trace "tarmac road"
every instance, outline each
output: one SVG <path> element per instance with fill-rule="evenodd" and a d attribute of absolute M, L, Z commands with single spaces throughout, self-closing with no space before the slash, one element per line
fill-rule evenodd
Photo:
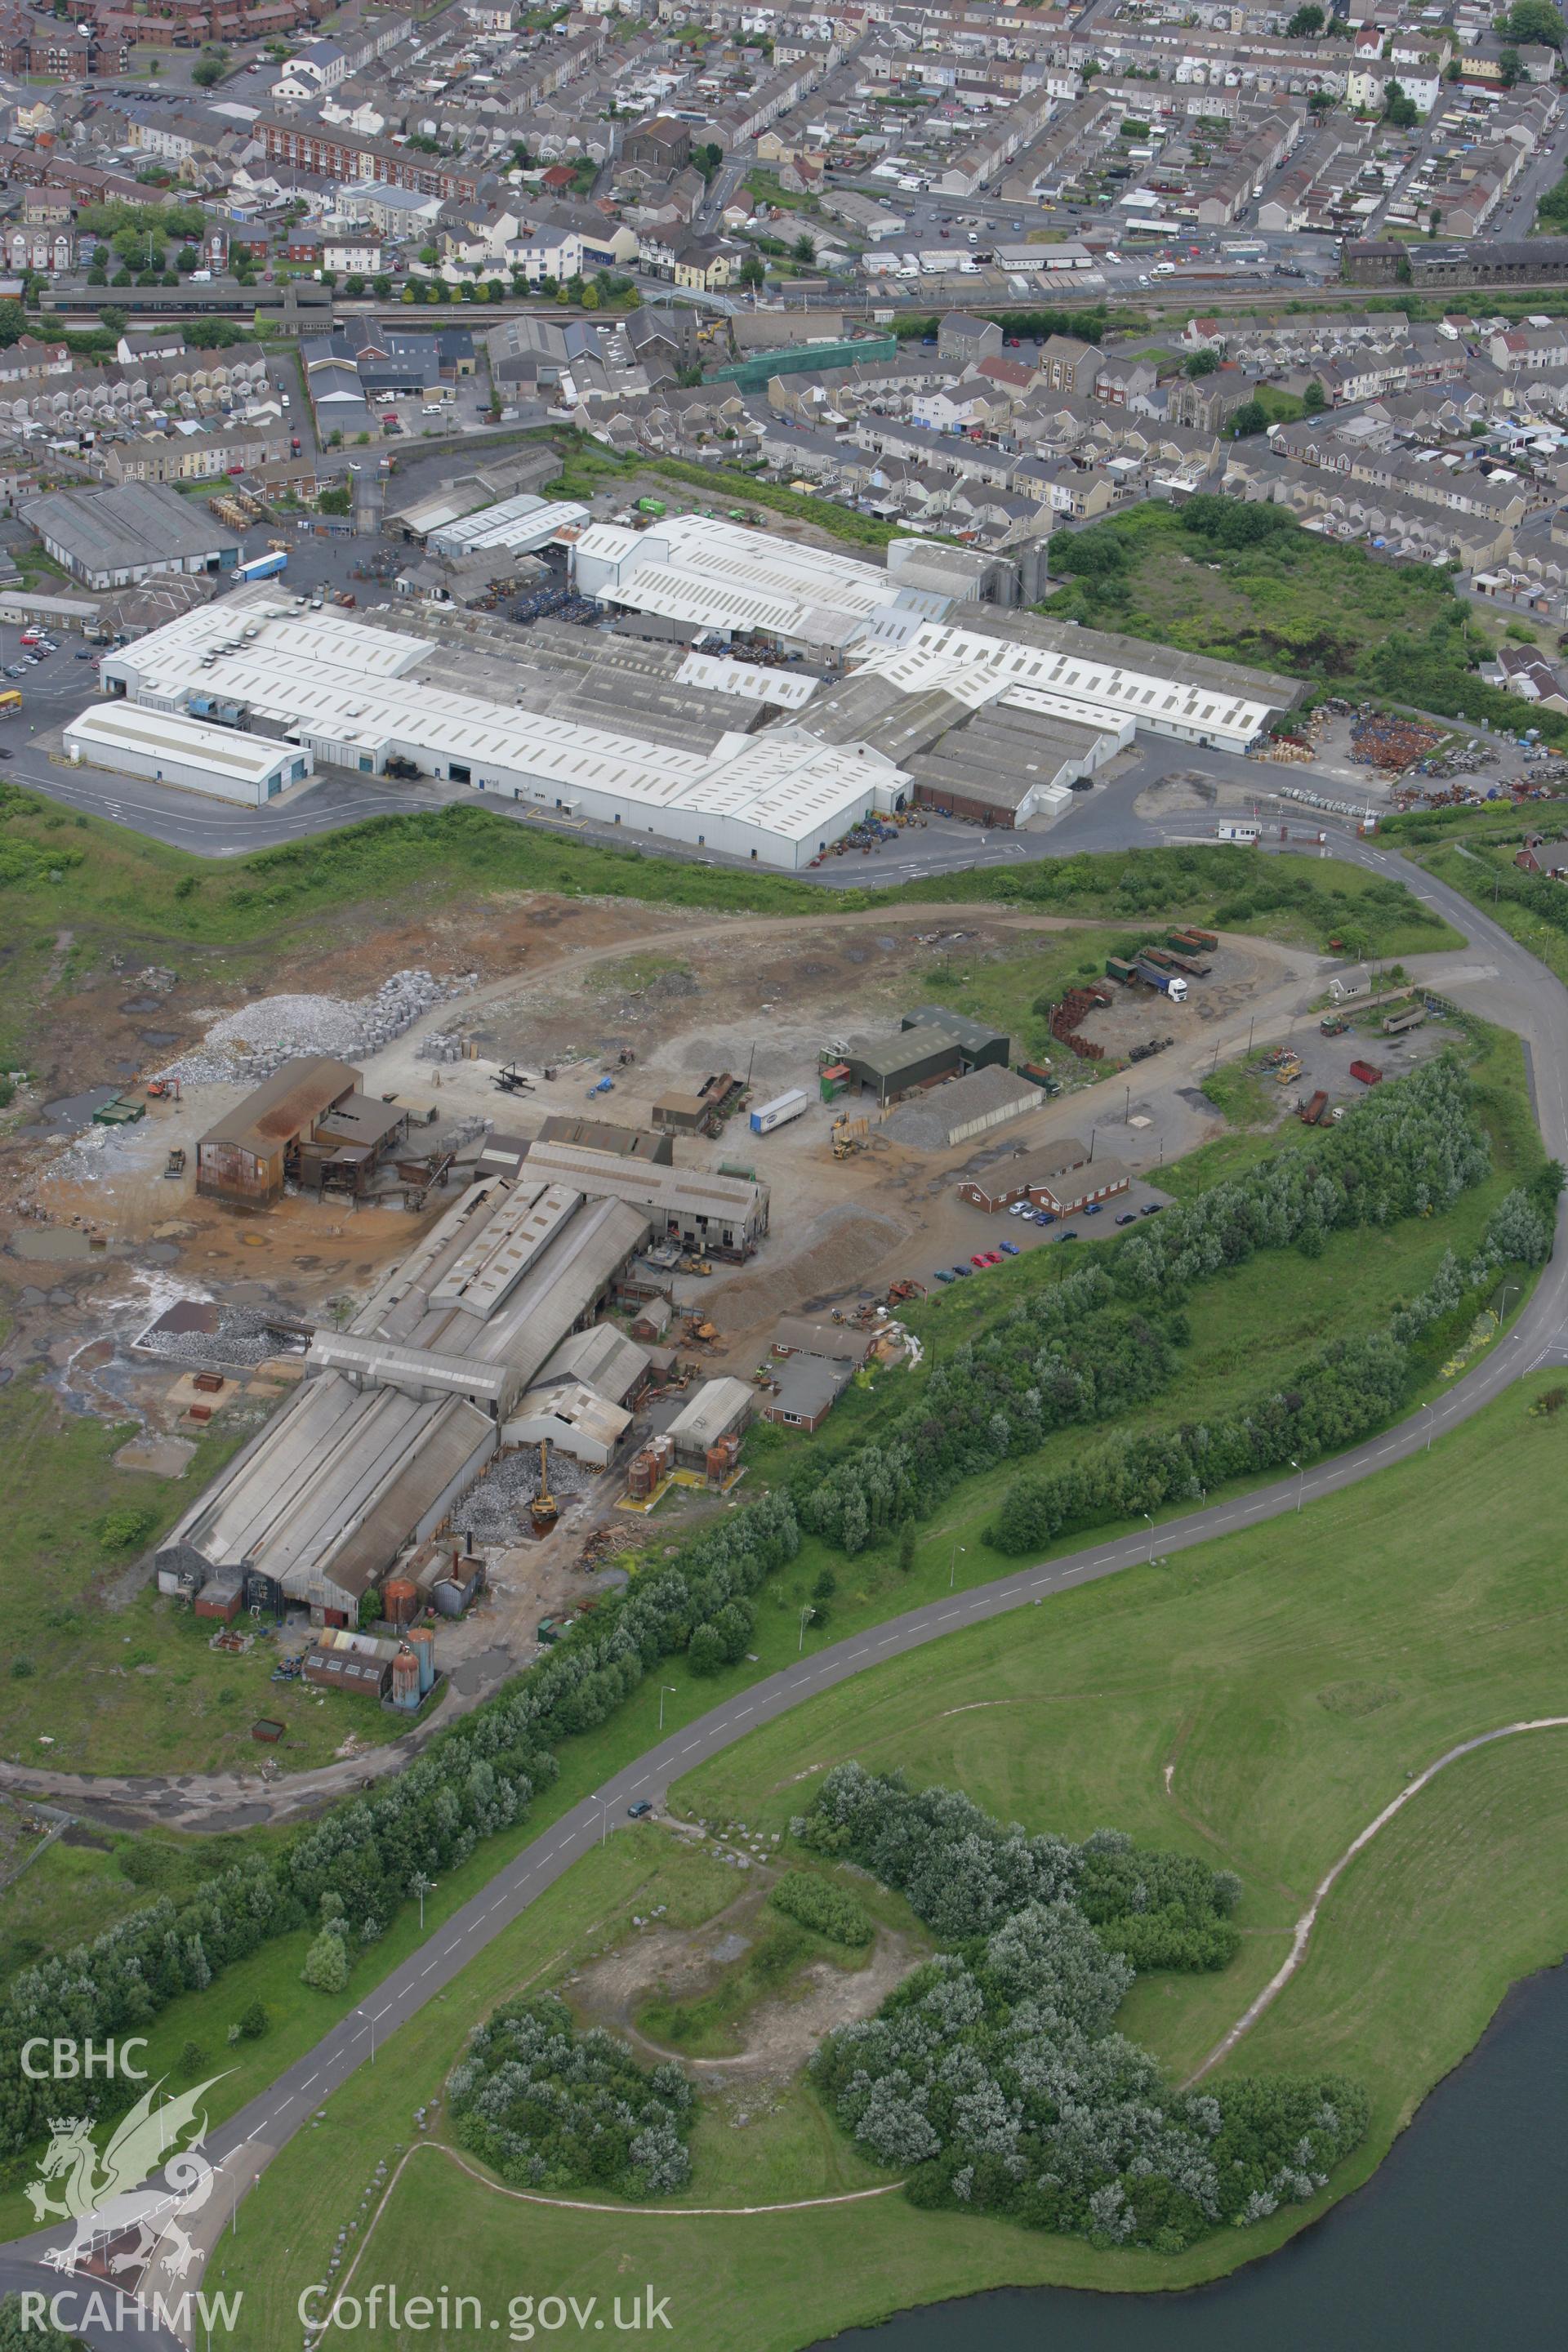
<path fill-rule="evenodd" d="M 1563 1249 L 1564 1210 L 1559 1213 L 1558 1248 L 1509 1338 L 1439 1401 L 1354 1449 L 1239 1498 L 1227 1498 L 1141 1534 L 1117 1536 L 964 1592 L 955 1592 L 810 1654 L 661 1740 L 542 1832 L 307 2054 L 208 2139 L 205 2153 L 218 2164 L 218 2186 L 194 2233 L 209 2251 L 260 2170 L 359 2065 L 380 2055 L 403 2024 L 625 1816 L 631 1801 L 660 1799 L 674 1780 L 816 1694 L 957 1630 L 1045 1601 L 1054 1594 L 1238 1530 L 1281 1519 L 1281 1549 L 1290 1543 L 1289 1521 L 1310 1500 L 1342 1491 L 1380 1469 L 1422 1450 L 1494 1399 L 1528 1370 L 1568 1358 L 1568 1252 Z M 1478 984 L 1477 1007 L 1512 1021 L 1528 1037 L 1538 1121 L 1549 1153 L 1568 1161 L 1568 992 L 1488 917 L 1394 854 L 1349 841 L 1342 851 L 1404 880 L 1463 930 L 1497 975 Z M 0 2247 L 0 2294 L 52 2278 L 37 2267 L 44 2250 L 65 2234 L 58 2229 Z M 106 2326 L 83 2331 L 95 2352 L 132 2342 L 169 2348 L 174 2340 L 110 2315 Z"/>

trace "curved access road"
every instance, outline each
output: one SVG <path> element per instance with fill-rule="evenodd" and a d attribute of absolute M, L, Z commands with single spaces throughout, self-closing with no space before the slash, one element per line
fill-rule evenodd
<path fill-rule="evenodd" d="M 320 2042 L 206 2141 L 206 2153 L 219 2163 L 218 2188 L 192 2232 L 205 2247 L 215 2242 L 249 2186 L 327 2097 L 388 2043 L 399 2026 L 457 1979 L 468 1961 L 624 1819 L 630 1802 L 659 1797 L 676 1779 L 809 1699 L 872 1667 L 965 1627 L 983 1623 L 1142 1563 L 1295 1512 L 1423 1449 L 1503 1392 L 1524 1371 L 1568 1354 L 1568 1251 L 1561 1246 L 1568 1202 L 1559 1213 L 1558 1249 L 1509 1335 L 1442 1399 L 1355 1448 L 1238 1497 L 1222 1500 L 1136 1534 L 1120 1534 L 965 1591 L 956 1591 L 800 1658 L 658 1741 L 540 1834 Z M 1531 1049 L 1537 1118 L 1549 1152 L 1568 1161 L 1568 991 L 1470 903 L 1388 852 L 1347 844 L 1360 861 L 1396 875 L 1463 929 L 1496 967 L 1481 1008 L 1522 1032 Z M 42 2252 L 64 2234 L 58 2229 L 0 2247 L 0 2295 L 55 2277 L 37 2267 Z M 95 2349 L 159 2339 L 110 2316 L 106 2328 L 81 2330 Z"/>

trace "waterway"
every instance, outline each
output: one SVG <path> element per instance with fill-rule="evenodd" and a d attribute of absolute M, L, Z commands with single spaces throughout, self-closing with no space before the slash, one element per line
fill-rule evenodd
<path fill-rule="evenodd" d="M 878 2330 L 855 2330 L 834 2339 L 834 2352 L 1533 2352 L 1568 2338 L 1568 1964 L 1516 1987 L 1473 2055 L 1433 2093 L 1371 2180 L 1286 2248 L 1215 2285 L 1178 2295 L 1103 2295 L 1048 2289 L 1003 2292 L 900 2315 Z"/>

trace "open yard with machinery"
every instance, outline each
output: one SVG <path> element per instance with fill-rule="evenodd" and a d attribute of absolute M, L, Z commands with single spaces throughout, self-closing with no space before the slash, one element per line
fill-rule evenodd
<path fill-rule="evenodd" d="M 734 1119 L 721 1135 L 677 1139 L 681 1163 L 752 1165 L 774 1195 L 771 1231 L 757 1257 L 711 1276 L 663 1276 L 675 1305 L 717 1328 L 697 1372 L 753 1373 L 780 1313 L 821 1313 L 959 1262 L 994 1241 L 995 1223 L 957 1199 L 959 1176 L 1097 1123 L 1105 1147 L 1149 1179 L 1225 1131 L 1201 1077 L 1248 1033 L 1287 1034 L 1322 981 L 1325 943 L 1444 952 L 1456 938 L 1400 887 L 1336 863 L 1213 850 L 1057 861 L 1018 873 L 959 877 L 973 908 L 894 892 L 865 910 L 785 882 L 548 845 L 475 812 L 376 825 L 215 869 L 95 823 L 78 827 L 24 797 L 9 801 L 5 838 L 22 865 L 0 890 L 17 916 L 0 1009 L 36 1073 L 0 1116 L 0 1196 L 12 1213 L 0 1272 L 12 1316 L 0 1357 L 27 1486 L 0 1557 L 0 1623 L 17 1659 L 5 1753 L 58 1768 L 162 1771 L 253 1765 L 271 1778 L 393 1737 L 395 1719 L 271 1677 L 278 1655 L 268 1637 L 221 1648 L 147 1584 L 146 1552 L 231 1451 L 287 1401 L 304 1333 L 340 1323 L 452 1196 L 437 1191 L 417 1209 L 300 1195 L 243 1217 L 164 1169 L 244 1094 L 227 1059 L 276 1034 L 279 1003 L 305 1007 L 300 1040 L 350 1054 L 374 1094 L 427 1098 L 471 1156 L 485 1125 L 528 1139 L 550 1114 L 648 1127 L 656 1101 L 730 1071 L 759 1102 L 797 1085 L 812 1097 L 805 1116 L 762 1138 Z M 1013 1059 L 1048 1055 L 1070 1100 L 1034 1097 L 1001 1132 L 932 1153 L 878 1134 L 876 1104 L 815 1099 L 824 1056 L 933 1004 L 1007 1033 Z M 568 1507 L 552 1541 L 496 1556 L 491 1594 L 451 1651 L 465 1705 L 534 1653 L 534 1626 L 592 1591 L 576 1565 L 580 1539 L 607 1528 L 613 1554 L 640 1531 L 608 1518 L 615 1480 Z M 1233 920 L 1205 980 L 1178 1006 L 1141 989 L 1086 1021 L 1108 1059 L 1082 1063 L 1050 1039 L 1049 1005 L 1118 950 L 1222 908 Z M 434 999 L 406 1034 L 363 1053 L 338 1023 L 414 970 L 433 974 Z M 482 860 L 497 848 L 546 879 L 551 857 L 587 887 L 623 879 L 638 900 L 517 889 Z M 171 1308 L 217 1315 L 208 1356 L 149 1353 L 147 1333 Z M 222 1334 L 273 1317 L 292 1334 L 226 1353 Z M 105 1130 L 89 1112 L 119 1087 L 145 1115 Z M 41 1596 L 32 1563 L 45 1542 L 75 1564 Z M 476 1058 L 431 1063 L 417 1049 L 432 1033 L 458 1035 Z M 146 1076 L 170 1066 L 187 1072 L 183 1096 L 146 1099 Z M 840 1160 L 833 1123 L 869 1110 L 868 1132 Z M 1156 1036 L 1172 1041 L 1118 1083 L 1116 1061 Z M 190 1374 L 209 1359 L 225 1379 L 217 1398 L 196 1396 Z M 656 1526 L 689 1526 L 693 1498 L 673 1495 Z M 494 1074 L 512 1064 L 533 1075 L 523 1093 L 499 1093 Z M 752 1444 L 759 1471 L 788 1440 L 760 1428 Z M 250 1726 L 265 1717 L 284 1727 L 271 1749 L 254 1748 Z M 981 887 L 1005 880 L 1014 906 L 991 911 Z M 291 994 L 279 1000 L 266 980 L 283 957 Z"/>

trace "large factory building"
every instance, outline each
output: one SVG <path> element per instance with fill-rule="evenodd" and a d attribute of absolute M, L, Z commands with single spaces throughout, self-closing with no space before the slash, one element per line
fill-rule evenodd
<path fill-rule="evenodd" d="M 623 1373 L 605 1394 L 595 1370 L 617 1349 L 563 1345 L 595 1323 L 618 1277 L 656 1231 L 727 1234 L 736 1256 L 746 1255 L 767 1227 L 767 1188 L 747 1181 L 634 1161 L 611 1151 L 534 1144 L 517 1174 L 481 1178 L 386 1277 L 346 1331 L 315 1334 L 301 1387 L 174 1528 L 156 1555 L 160 1589 L 195 1597 L 213 1577 L 241 1581 L 246 1606 L 307 1603 L 316 1623 L 353 1625 L 364 1591 L 379 1582 L 404 1548 L 433 1534 L 512 1431 L 508 1423 L 526 1397 L 525 1423 L 540 1410 L 534 1392 L 568 1375 L 576 1412 L 597 1431 L 625 1428 Z"/>
<path fill-rule="evenodd" d="M 687 515 L 649 526 L 567 524 L 557 534 L 578 592 L 602 607 L 607 627 L 587 630 L 542 620 L 527 631 L 483 617 L 405 612 L 363 620 L 336 608 L 312 610 L 269 581 L 192 611 L 104 658 L 104 688 L 170 720 L 214 722 L 183 739 L 182 783 L 198 790 L 204 746 L 212 749 L 213 791 L 234 796 L 234 757 L 222 752 L 225 729 L 266 744 L 254 763 L 264 791 L 287 758 L 367 775 L 419 772 L 544 814 L 590 821 L 637 844 L 668 844 L 790 871 L 810 866 L 868 814 L 893 814 L 918 802 L 1008 827 L 1058 817 L 1098 772 L 1145 730 L 1196 746 L 1242 751 L 1302 690 L 1298 681 L 984 604 L 965 593 L 963 566 L 890 558 L 889 567 L 710 519 Z M 112 767 L 117 731 L 94 710 L 75 724 L 73 751 Z"/>

